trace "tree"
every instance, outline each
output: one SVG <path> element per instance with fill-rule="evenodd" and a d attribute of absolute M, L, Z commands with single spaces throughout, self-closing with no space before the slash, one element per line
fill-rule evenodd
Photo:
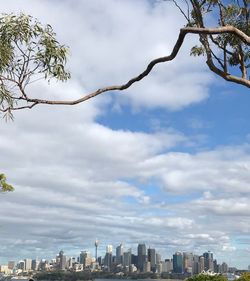
<path fill-rule="evenodd" d="M 11 185 L 6 182 L 6 176 L 4 174 L 0 174 L 0 192 L 6 192 L 13 191 L 14 189 Z"/>
<path fill-rule="evenodd" d="M 242 274 L 238 280 L 241 281 L 250 281 L 250 272 L 246 272 Z"/>
<path fill-rule="evenodd" d="M 195 275 L 191 277 L 188 278 L 187 281 L 227 281 L 227 279 L 223 276 L 218 274 L 212 275 L 204 273 L 204 275 L 202 272 L 201 274 Z"/>
<path fill-rule="evenodd" d="M 39 79 L 49 80 L 53 78 L 64 81 L 70 78 L 70 74 L 65 70 L 65 66 L 68 48 L 58 43 L 52 28 L 49 24 L 44 27 L 34 18 L 24 15 L 4 15 L 0 20 L 0 111 L 6 115 L 11 117 L 14 110 L 32 108 L 38 104 L 57 105 L 75 105 L 108 91 L 125 90 L 135 83 L 141 80 L 151 72 L 155 65 L 173 60 L 177 55 L 184 41 L 187 34 L 198 34 L 200 44 L 192 47 L 190 54 L 195 56 L 206 55 L 206 64 L 212 72 L 226 80 L 250 88 L 249 70 L 250 66 L 250 14 L 249 10 L 250 0 L 236 0 L 232 1 L 218 0 L 184 0 L 177 2 L 179 0 L 164 0 L 175 4 L 187 21 L 186 26 L 180 29 L 179 35 L 170 55 L 158 58 L 151 61 L 143 72 L 121 85 L 103 87 L 76 100 L 50 100 L 28 97 L 26 90 L 27 86 Z M 213 18 L 217 18 L 218 26 L 214 28 L 207 27 L 208 18 L 211 14 Z"/>

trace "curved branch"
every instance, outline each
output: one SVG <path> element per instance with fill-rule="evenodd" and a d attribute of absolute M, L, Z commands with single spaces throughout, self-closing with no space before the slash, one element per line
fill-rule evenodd
<path fill-rule="evenodd" d="M 31 108 L 38 104 L 57 105 L 75 105 L 81 103 L 108 91 L 122 91 L 129 88 L 130 86 L 146 77 L 157 64 L 162 63 L 173 60 L 177 55 L 182 45 L 187 34 L 207 35 L 227 33 L 233 34 L 243 41 L 245 44 L 250 45 L 250 37 L 240 30 L 232 26 L 225 26 L 217 28 L 207 28 L 191 27 L 187 27 L 180 29 L 179 35 L 177 40 L 170 55 L 161 57 L 153 60 L 149 63 L 146 69 L 141 73 L 124 84 L 105 87 L 99 89 L 78 99 L 70 101 L 47 100 L 26 98 L 25 100 L 29 103 L 32 103 L 32 105 L 28 106 L 13 108 L 7 108 L 3 110 L 5 111 L 12 110 L 16 109 Z M 250 88 L 250 82 L 249 80 L 237 77 L 224 72 L 215 67 L 215 65 L 210 61 L 206 62 L 212 71 L 226 80 L 240 84 Z"/>

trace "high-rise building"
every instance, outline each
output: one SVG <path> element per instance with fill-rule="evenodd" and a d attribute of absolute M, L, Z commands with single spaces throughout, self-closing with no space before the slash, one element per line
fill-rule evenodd
<path fill-rule="evenodd" d="M 31 266 L 32 270 L 36 271 L 37 270 L 39 269 L 39 263 L 40 263 L 37 259 L 33 259 L 32 261 L 32 265 Z"/>
<path fill-rule="evenodd" d="M 59 253 L 59 269 L 61 270 L 65 270 L 66 262 L 66 256 L 65 256 L 63 251 L 61 250 Z"/>
<path fill-rule="evenodd" d="M 209 251 L 204 253 L 203 252 L 204 262 L 204 269 L 205 271 L 209 270 L 213 270 L 212 271 L 214 270 L 213 265 L 213 253 Z"/>
<path fill-rule="evenodd" d="M 155 249 L 149 248 L 148 251 L 148 261 L 149 261 L 151 266 L 151 270 L 152 272 L 156 272 L 156 253 Z"/>
<path fill-rule="evenodd" d="M 13 270 L 15 266 L 15 261 L 9 261 L 8 264 L 8 269 Z"/>
<path fill-rule="evenodd" d="M 185 252 L 183 254 L 183 268 L 184 272 L 190 273 L 193 274 L 193 253 Z"/>
<path fill-rule="evenodd" d="M 32 268 L 32 259 L 24 259 L 24 264 L 25 262 L 24 269 L 26 271 L 30 271 Z"/>
<path fill-rule="evenodd" d="M 112 255 L 113 247 L 112 245 L 107 245 L 106 249 L 106 253 L 111 253 Z"/>
<path fill-rule="evenodd" d="M 120 245 L 116 247 L 116 264 L 122 264 L 123 262 L 123 256 L 124 250 L 122 242 Z"/>
<path fill-rule="evenodd" d="M 199 272 L 197 273 L 200 273 L 204 271 L 205 269 L 205 267 L 204 256 L 200 256 L 199 259 Z"/>
<path fill-rule="evenodd" d="M 131 255 L 132 257 L 131 253 L 131 249 L 128 251 L 123 253 L 123 266 L 125 267 L 129 267 L 131 264 Z"/>
<path fill-rule="evenodd" d="M 140 272 L 143 272 L 143 267 L 145 262 L 147 261 L 146 246 L 145 244 L 139 244 L 138 247 L 138 270 L 139 268 Z"/>
<path fill-rule="evenodd" d="M 172 272 L 173 270 L 173 260 L 171 259 L 165 259 L 165 260 L 162 264 L 162 272 Z"/>
<path fill-rule="evenodd" d="M 183 273 L 183 257 L 181 252 L 176 252 L 173 256 L 173 272 L 176 273 Z"/>
<path fill-rule="evenodd" d="M 83 266 L 83 268 L 89 267 L 91 264 L 92 260 L 91 253 L 88 251 L 82 251 L 80 254 L 80 264 L 84 265 Z"/>

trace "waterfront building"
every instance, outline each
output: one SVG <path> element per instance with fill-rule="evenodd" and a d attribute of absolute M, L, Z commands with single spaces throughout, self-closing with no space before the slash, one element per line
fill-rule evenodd
<path fill-rule="evenodd" d="M 199 269 L 198 273 L 200 273 L 204 271 L 205 269 L 205 265 L 204 258 L 205 257 L 201 256 L 199 258 Z"/>
<path fill-rule="evenodd" d="M 151 266 L 151 271 L 154 272 L 156 271 L 156 250 L 151 248 L 149 248 L 148 251 L 148 261 L 150 262 Z"/>
<path fill-rule="evenodd" d="M 145 261 L 143 265 L 143 272 L 146 273 L 151 272 L 151 263 L 149 261 Z"/>
<path fill-rule="evenodd" d="M 116 247 L 116 264 L 122 264 L 123 262 L 123 256 L 124 250 L 122 242 L 120 245 Z"/>
<path fill-rule="evenodd" d="M 129 267 L 131 264 L 131 249 L 129 250 L 128 251 L 123 253 L 123 266 L 125 267 Z"/>
<path fill-rule="evenodd" d="M 138 244 L 138 249 L 137 247 L 138 253 L 138 269 L 141 271 L 139 272 L 143 272 L 144 263 L 147 261 L 146 246 L 145 244 Z"/>
<path fill-rule="evenodd" d="M 32 259 L 24 259 L 24 264 L 25 262 L 24 269 L 26 271 L 30 271 L 32 268 Z"/>
<path fill-rule="evenodd" d="M 13 270 L 15 266 L 15 261 L 8 261 L 8 269 Z"/>
<path fill-rule="evenodd" d="M 213 265 L 213 253 L 209 251 L 204 253 L 203 252 L 204 262 L 204 267 L 205 271 L 209 270 L 213 271 L 214 270 Z"/>
<path fill-rule="evenodd" d="M 66 256 L 65 256 L 63 251 L 61 250 L 59 253 L 59 269 L 61 270 L 65 270 L 66 264 Z"/>
<path fill-rule="evenodd" d="M 176 252 L 173 256 L 173 272 L 176 273 L 183 273 L 183 257 L 181 252 Z"/>

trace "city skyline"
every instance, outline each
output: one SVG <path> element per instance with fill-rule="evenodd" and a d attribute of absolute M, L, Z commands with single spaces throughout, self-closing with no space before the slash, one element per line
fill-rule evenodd
<path fill-rule="evenodd" d="M 181 275 L 190 276 L 204 272 L 215 273 L 234 273 L 239 270 L 248 270 L 246 269 L 239 269 L 232 265 L 230 267 L 226 262 L 219 263 L 213 253 L 209 251 L 201 254 L 195 254 L 191 252 L 174 252 L 171 258 L 162 257 L 155 248 L 147 247 L 145 243 L 138 244 L 136 254 L 130 249 L 126 249 L 122 243 L 114 248 L 115 255 L 113 252 L 113 245 L 106 245 L 106 253 L 102 256 L 97 255 L 97 248 L 98 244 L 96 239 L 95 244 L 95 258 L 90 251 L 83 250 L 76 256 L 69 256 L 62 250 L 57 254 L 49 259 L 41 258 L 41 259 L 24 258 L 18 261 L 10 260 L 6 265 L 0 264 L 0 273 L 15 274 L 30 271 L 53 271 L 60 270 L 87 271 L 97 271 L 119 273 L 117 272 L 144 273 L 155 273 L 159 274 L 164 273 Z M 250 264 L 248 268 L 249 271 Z"/>
<path fill-rule="evenodd" d="M 216 254 L 217 259 L 240 268 L 248 268 L 250 257 L 250 130 L 249 89 L 232 83 L 228 83 L 212 74 L 206 65 L 204 57 L 190 57 L 190 48 L 199 44 L 198 35 L 189 35 L 174 61 L 157 65 L 149 76 L 126 91 L 107 93 L 76 106 L 53 106 L 39 105 L 32 109 L 14 112 L 14 121 L 0 121 L 0 172 L 6 175 L 9 183 L 15 187 L 15 191 L 0 195 L 0 264 L 14 257 L 49 257 L 61 250 L 71 255 L 91 246 L 94 255 L 94 240 L 99 239 L 98 252 L 106 251 L 106 244 L 118 245 L 123 241 L 134 250 L 139 241 L 160 250 L 159 254 L 166 256 L 179 250 L 203 254 L 208 250 Z M 38 81 L 27 87 L 28 96 L 72 100 L 101 87 L 123 83 L 141 72 L 152 59 L 170 54 L 178 35 L 179 30 L 187 21 L 171 1 L 145 0 L 74 0 L 37 0 L 27 1 L 9 0 L 1 2 L 1 13 L 23 13 L 34 16 L 43 24 L 51 24 L 60 43 L 69 46 L 70 50 L 66 68 L 70 70 L 72 78 L 67 83 Z M 216 25 L 215 19 L 211 18 L 208 26 Z"/>

